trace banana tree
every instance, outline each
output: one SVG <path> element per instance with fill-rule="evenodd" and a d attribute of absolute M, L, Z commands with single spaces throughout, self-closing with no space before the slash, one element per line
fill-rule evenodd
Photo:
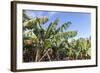
<path fill-rule="evenodd" d="M 84 57 L 82 58 L 87 58 L 89 54 L 88 53 L 89 49 L 91 48 L 90 43 L 91 43 L 90 40 L 81 38 L 79 40 L 79 45 L 81 52 L 81 58 Z"/>
<path fill-rule="evenodd" d="M 74 52 L 75 59 L 85 59 L 90 57 L 89 53 L 87 53 L 91 51 L 89 50 L 91 45 L 90 39 L 82 38 L 77 39 L 79 40 L 75 40 L 71 41 L 70 46 L 73 50 L 73 54 Z"/>
<path fill-rule="evenodd" d="M 29 19 L 25 20 L 23 23 L 23 30 L 24 32 L 29 30 L 31 31 L 31 35 L 29 37 L 28 35 L 26 36 L 24 35 L 25 38 L 23 38 L 24 40 L 24 45 L 27 45 L 35 47 L 35 57 L 36 55 L 35 59 L 36 63 L 38 61 L 40 61 L 44 58 L 42 57 L 48 56 L 48 57 L 50 61 L 52 57 L 51 56 L 53 56 L 55 53 L 55 57 L 53 57 L 54 59 L 57 55 L 59 50 L 64 50 L 62 49 L 66 46 L 62 46 L 64 41 L 67 41 L 69 37 L 70 38 L 71 38 L 77 35 L 77 32 L 75 31 L 71 31 L 65 32 L 67 28 L 68 28 L 71 23 L 72 22 L 69 22 L 65 23 L 60 26 L 58 25 L 58 21 L 59 21 L 57 17 L 52 23 L 51 21 L 50 25 L 45 29 L 41 26 L 46 23 L 48 21 L 48 17 L 44 16 L 39 16 L 41 17 L 36 17 Z M 55 29 L 55 26 L 59 26 L 59 27 Z M 50 51 L 52 51 L 51 55 L 50 57 Z M 28 39 L 25 39 L 26 38 Z"/>
<path fill-rule="evenodd" d="M 75 31 L 69 31 L 65 32 L 65 31 L 69 26 L 71 23 L 72 22 L 68 22 L 63 24 L 57 28 L 55 30 L 55 26 L 59 25 L 58 24 L 58 19 L 57 18 L 53 21 L 55 22 L 53 22 L 48 26 L 45 36 L 46 39 L 49 39 L 49 42 L 52 43 L 48 45 L 50 45 L 48 48 L 50 47 L 53 51 L 55 54 L 52 55 L 55 55 L 56 59 L 59 54 L 60 57 L 59 53 L 60 51 L 60 54 L 62 49 L 63 51 L 65 46 L 63 45 L 66 40 L 67 42 L 68 38 L 71 38 L 77 35 L 77 32 Z M 63 31 L 63 29 L 64 29 L 64 30 Z M 59 57 L 58 56 L 58 58 L 59 58 Z"/>
<path fill-rule="evenodd" d="M 43 38 L 44 38 L 44 36 L 42 36 L 44 34 L 44 29 L 42 28 L 41 24 L 43 24 L 46 23 L 48 21 L 48 18 L 46 16 L 42 16 L 42 17 L 35 17 L 35 18 L 30 19 L 23 22 L 23 30 L 24 32 L 23 35 L 24 37 L 23 37 L 23 40 L 24 40 L 24 46 L 28 48 L 29 51 L 29 47 L 27 47 L 27 44 L 28 46 L 32 46 L 36 54 L 36 58 L 35 58 L 35 61 L 38 61 L 39 57 L 40 57 L 40 54 L 39 54 L 40 53 L 40 49 L 42 49 L 43 48 L 42 43 L 43 43 Z M 30 32 L 28 32 L 28 34 L 25 33 L 25 31 L 30 31 Z M 30 35 L 29 33 L 31 33 Z M 30 44 L 30 45 L 29 45 Z"/>

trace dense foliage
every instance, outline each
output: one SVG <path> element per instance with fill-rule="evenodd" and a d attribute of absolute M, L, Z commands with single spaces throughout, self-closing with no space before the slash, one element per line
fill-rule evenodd
<path fill-rule="evenodd" d="M 77 31 L 67 31 L 67 29 L 71 24 L 71 22 L 69 21 L 64 23 L 60 25 L 58 24 L 59 20 L 58 18 L 55 18 L 55 20 L 51 22 L 47 28 L 45 27 L 44 29 L 43 25 L 50 20 L 48 18 L 47 16 L 40 16 L 32 18 L 26 15 L 24 10 L 23 15 L 23 62 L 33 62 L 48 61 L 52 61 L 69 60 L 88 59 L 92 58 L 89 56 L 91 55 L 90 51 L 91 45 L 91 38 L 85 38 L 73 39 L 73 36 L 74 38 L 77 34 Z M 71 41 L 68 40 L 71 39 Z"/>

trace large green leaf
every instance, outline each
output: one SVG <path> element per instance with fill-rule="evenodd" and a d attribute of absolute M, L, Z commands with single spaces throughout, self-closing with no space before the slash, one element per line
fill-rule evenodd
<path fill-rule="evenodd" d="M 23 10 L 23 22 L 27 20 L 30 20 L 30 17 L 27 15 L 25 10 Z"/>
<path fill-rule="evenodd" d="M 58 19 L 57 18 L 48 26 L 45 36 L 47 38 L 51 35 L 49 34 L 53 32 L 52 31 L 55 25 L 56 26 L 58 22 Z"/>
<path fill-rule="evenodd" d="M 35 19 L 31 19 L 29 20 L 28 20 L 23 23 L 23 27 L 25 28 L 32 29 L 34 24 L 34 26 L 36 26 L 36 22 Z"/>
<path fill-rule="evenodd" d="M 60 32 L 64 32 L 63 31 L 64 28 L 65 30 L 70 26 L 71 22 L 67 22 L 67 24 L 65 21 L 65 23 L 58 27 L 56 31 L 56 33 L 60 31 Z"/>
<path fill-rule="evenodd" d="M 30 19 L 31 20 L 27 20 L 23 23 L 23 27 L 31 29 L 34 28 L 39 28 L 39 30 L 42 26 L 39 25 L 42 24 L 43 24 L 47 22 L 48 20 L 47 16 L 43 16 L 39 17 L 35 17 Z"/>
<path fill-rule="evenodd" d="M 46 16 L 40 16 L 39 18 L 38 16 L 40 24 L 43 24 L 47 22 L 48 21 L 48 17 Z"/>
<path fill-rule="evenodd" d="M 65 38 L 63 37 L 71 38 L 76 36 L 77 34 L 77 32 L 75 31 L 69 31 L 67 32 L 61 32 L 55 35 L 56 37 Z"/>

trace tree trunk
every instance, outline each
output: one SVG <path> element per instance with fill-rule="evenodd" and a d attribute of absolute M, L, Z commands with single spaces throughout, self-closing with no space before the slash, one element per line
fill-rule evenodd
<path fill-rule="evenodd" d="M 35 62 L 38 62 L 39 58 L 39 49 L 37 49 L 36 54 Z"/>
<path fill-rule="evenodd" d="M 49 53 L 48 54 L 49 48 L 39 60 L 39 63 L 46 55 L 51 62 L 51 59 Z"/>

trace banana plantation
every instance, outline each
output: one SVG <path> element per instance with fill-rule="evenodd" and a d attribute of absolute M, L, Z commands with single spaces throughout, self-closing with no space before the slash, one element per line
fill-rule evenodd
<path fill-rule="evenodd" d="M 83 38 L 81 37 L 77 39 L 74 39 L 74 38 L 78 33 L 78 31 L 72 30 L 69 31 L 67 30 L 72 23 L 70 21 L 66 22 L 63 22 L 63 23 L 59 25 L 58 22 L 59 22 L 59 18 L 55 18 L 47 27 L 43 27 L 43 25 L 49 21 L 49 18 L 46 16 L 41 16 L 33 17 L 33 18 L 28 16 L 25 12 L 24 10 L 23 15 L 23 62 L 35 62 L 52 61 L 60 61 L 77 60 L 84 60 L 91 59 L 91 36 L 87 38 Z"/>

